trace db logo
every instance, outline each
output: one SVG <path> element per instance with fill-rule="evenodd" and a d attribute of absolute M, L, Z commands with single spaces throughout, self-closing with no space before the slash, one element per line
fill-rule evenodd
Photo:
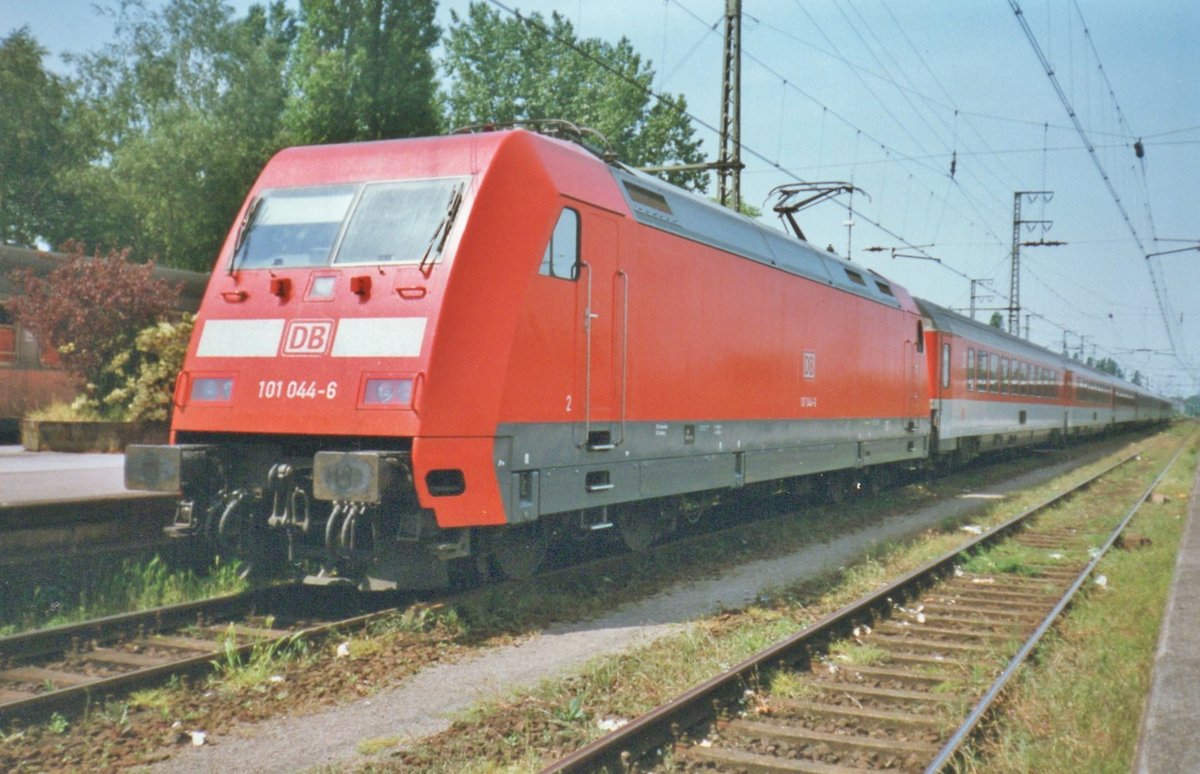
<path fill-rule="evenodd" d="M 294 320 L 289 322 L 285 330 L 282 351 L 282 355 L 323 355 L 328 349 L 333 338 L 334 320 Z"/>

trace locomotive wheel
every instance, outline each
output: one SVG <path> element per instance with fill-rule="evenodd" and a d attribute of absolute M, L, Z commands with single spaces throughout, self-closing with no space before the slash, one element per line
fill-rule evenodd
<path fill-rule="evenodd" d="M 530 577 L 538 570 L 546 557 L 547 551 L 546 535 L 537 523 L 519 527 L 505 528 L 493 535 L 490 544 L 490 552 L 492 567 L 503 577 L 509 579 L 522 579 Z"/>
<path fill-rule="evenodd" d="M 822 488 L 826 501 L 833 504 L 839 504 L 847 498 L 850 488 L 850 480 L 848 476 L 842 473 L 836 472 L 832 472 L 822 475 Z"/>
<path fill-rule="evenodd" d="M 627 548 L 636 553 L 645 552 L 656 540 L 667 532 L 667 523 L 663 516 L 655 509 L 630 507 L 621 509 L 615 519 L 618 532 Z"/>

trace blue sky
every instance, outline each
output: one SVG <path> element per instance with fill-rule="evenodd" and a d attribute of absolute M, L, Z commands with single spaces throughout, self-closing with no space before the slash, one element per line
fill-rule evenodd
<path fill-rule="evenodd" d="M 1151 253 L 1200 244 L 1200 44 L 1200 3 L 1175 1 L 1023 0 L 1018 4 L 1095 151 L 1092 158 L 1043 69 L 1008 0 L 974 0 L 886 3 L 880 0 L 744 0 L 743 124 L 744 198 L 762 205 L 770 188 L 793 179 L 852 181 L 867 194 L 854 196 L 852 217 L 845 197 L 803 213 L 803 227 L 812 241 L 849 257 L 938 303 L 964 309 L 970 301 L 970 278 L 990 280 L 998 292 L 978 306 L 1007 306 L 1014 191 L 1053 190 L 1053 200 L 1022 203 L 1022 219 L 1054 222 L 1047 232 L 1037 225 L 1022 229 L 1022 240 L 1060 240 L 1065 246 L 1023 248 L 1020 299 L 1028 317 L 1031 340 L 1055 349 L 1079 347 L 1151 376 L 1155 387 L 1172 394 L 1200 393 L 1200 250 L 1146 258 Z M 503 0 L 507 7 L 563 14 L 583 37 L 628 38 L 659 74 L 656 89 L 686 95 L 691 112 L 712 126 L 718 124 L 721 36 L 724 0 Z M 91 50 L 111 37 L 111 27 L 86 0 L 0 0 L 0 33 L 27 24 L 52 55 Z M 917 255 L 910 244 L 939 261 L 898 258 L 864 249 L 875 245 Z M 463 12 L 466 0 L 443 1 L 438 12 L 445 28 L 451 8 Z M 715 153 L 718 138 L 702 127 L 705 149 Z M 1146 154 L 1139 161 L 1132 145 L 1140 137 Z"/>

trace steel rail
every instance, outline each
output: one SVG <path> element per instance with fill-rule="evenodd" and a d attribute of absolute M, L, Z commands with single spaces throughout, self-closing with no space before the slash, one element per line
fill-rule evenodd
<path fill-rule="evenodd" d="M 340 629 L 357 629 L 394 612 L 395 608 L 297 629 L 280 638 L 266 637 L 252 640 L 228 649 L 220 647 L 220 643 L 215 641 L 213 651 L 173 660 L 87 683 L 63 688 L 0 706 L 0 719 L 44 713 L 65 708 L 77 703 L 144 685 L 157 682 L 169 677 L 211 671 L 216 668 L 216 660 L 234 656 L 240 658 L 251 654 L 258 648 L 284 641 L 325 635 Z"/>
<path fill-rule="evenodd" d="M 1044 618 L 1036 630 L 1026 641 L 974 707 L 968 716 L 925 769 L 926 774 L 940 772 L 961 749 L 1008 684 L 1064 611 L 1069 607 L 1078 593 L 1133 517 L 1162 481 L 1179 458 L 1192 442 L 1193 437 L 1188 437 L 1158 475 L 1126 513 L 1118 525 L 1112 530 L 1105 543 L 1094 554 L 1090 561 L 1054 607 Z"/>
<path fill-rule="evenodd" d="M 1080 491 L 1141 454 L 1141 450 L 1133 452 L 1066 490 L 1050 496 L 906 575 L 826 616 L 797 633 L 754 655 L 716 676 L 542 769 L 542 774 L 563 772 L 618 771 L 626 770 L 648 751 L 672 744 L 681 731 L 712 718 L 715 709 L 741 696 L 745 683 L 760 670 L 782 662 L 808 660 L 808 646 L 850 633 L 854 621 L 870 617 L 874 611 L 890 608 L 895 601 L 906 598 L 937 578 L 951 572 L 962 555 L 994 542 L 1019 528 L 1032 517 Z"/>
<path fill-rule="evenodd" d="M 111 642 L 130 632 L 157 631 L 185 626 L 200 616 L 227 618 L 238 615 L 289 591 L 292 586 L 275 586 L 201 600 L 111 616 L 45 629 L 28 631 L 0 638 L 0 664 L 9 665 L 71 652 L 80 642 Z M 143 684 L 153 678 L 190 670 L 193 659 L 180 659 L 114 676 L 33 695 L 27 698 L 0 703 L 0 720 L 61 708 L 74 702 L 123 687 Z M 216 654 L 216 644 L 213 652 L 197 657 L 208 663 Z M 177 664 L 185 664 L 183 668 L 172 671 Z"/>
<path fill-rule="evenodd" d="M 69 650 L 74 642 L 89 639 L 110 639 L 117 634 L 144 628 L 160 629 L 180 625 L 195 619 L 197 615 L 226 616 L 236 614 L 261 602 L 269 601 L 269 595 L 283 593 L 292 586 L 280 586 L 252 590 L 194 601 L 109 616 L 43 629 L 37 629 L 0 637 L 0 661 L 27 660 Z"/>

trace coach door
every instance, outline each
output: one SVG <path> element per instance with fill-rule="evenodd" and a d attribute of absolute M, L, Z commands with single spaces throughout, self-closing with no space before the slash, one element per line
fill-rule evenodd
<path fill-rule="evenodd" d="M 614 448 L 624 440 L 625 386 L 627 382 L 627 310 L 629 279 L 620 266 L 618 221 L 611 216 L 581 208 L 581 249 L 577 295 L 577 314 L 579 320 L 575 394 L 582 399 L 574 433 L 576 445 L 596 452 Z"/>
<path fill-rule="evenodd" d="M 923 321 L 918 320 L 916 326 L 915 341 L 906 341 L 904 348 L 904 363 L 905 415 L 909 418 L 924 416 L 925 411 L 920 404 L 920 384 L 921 364 L 925 357 L 924 352 L 925 346 Z"/>

